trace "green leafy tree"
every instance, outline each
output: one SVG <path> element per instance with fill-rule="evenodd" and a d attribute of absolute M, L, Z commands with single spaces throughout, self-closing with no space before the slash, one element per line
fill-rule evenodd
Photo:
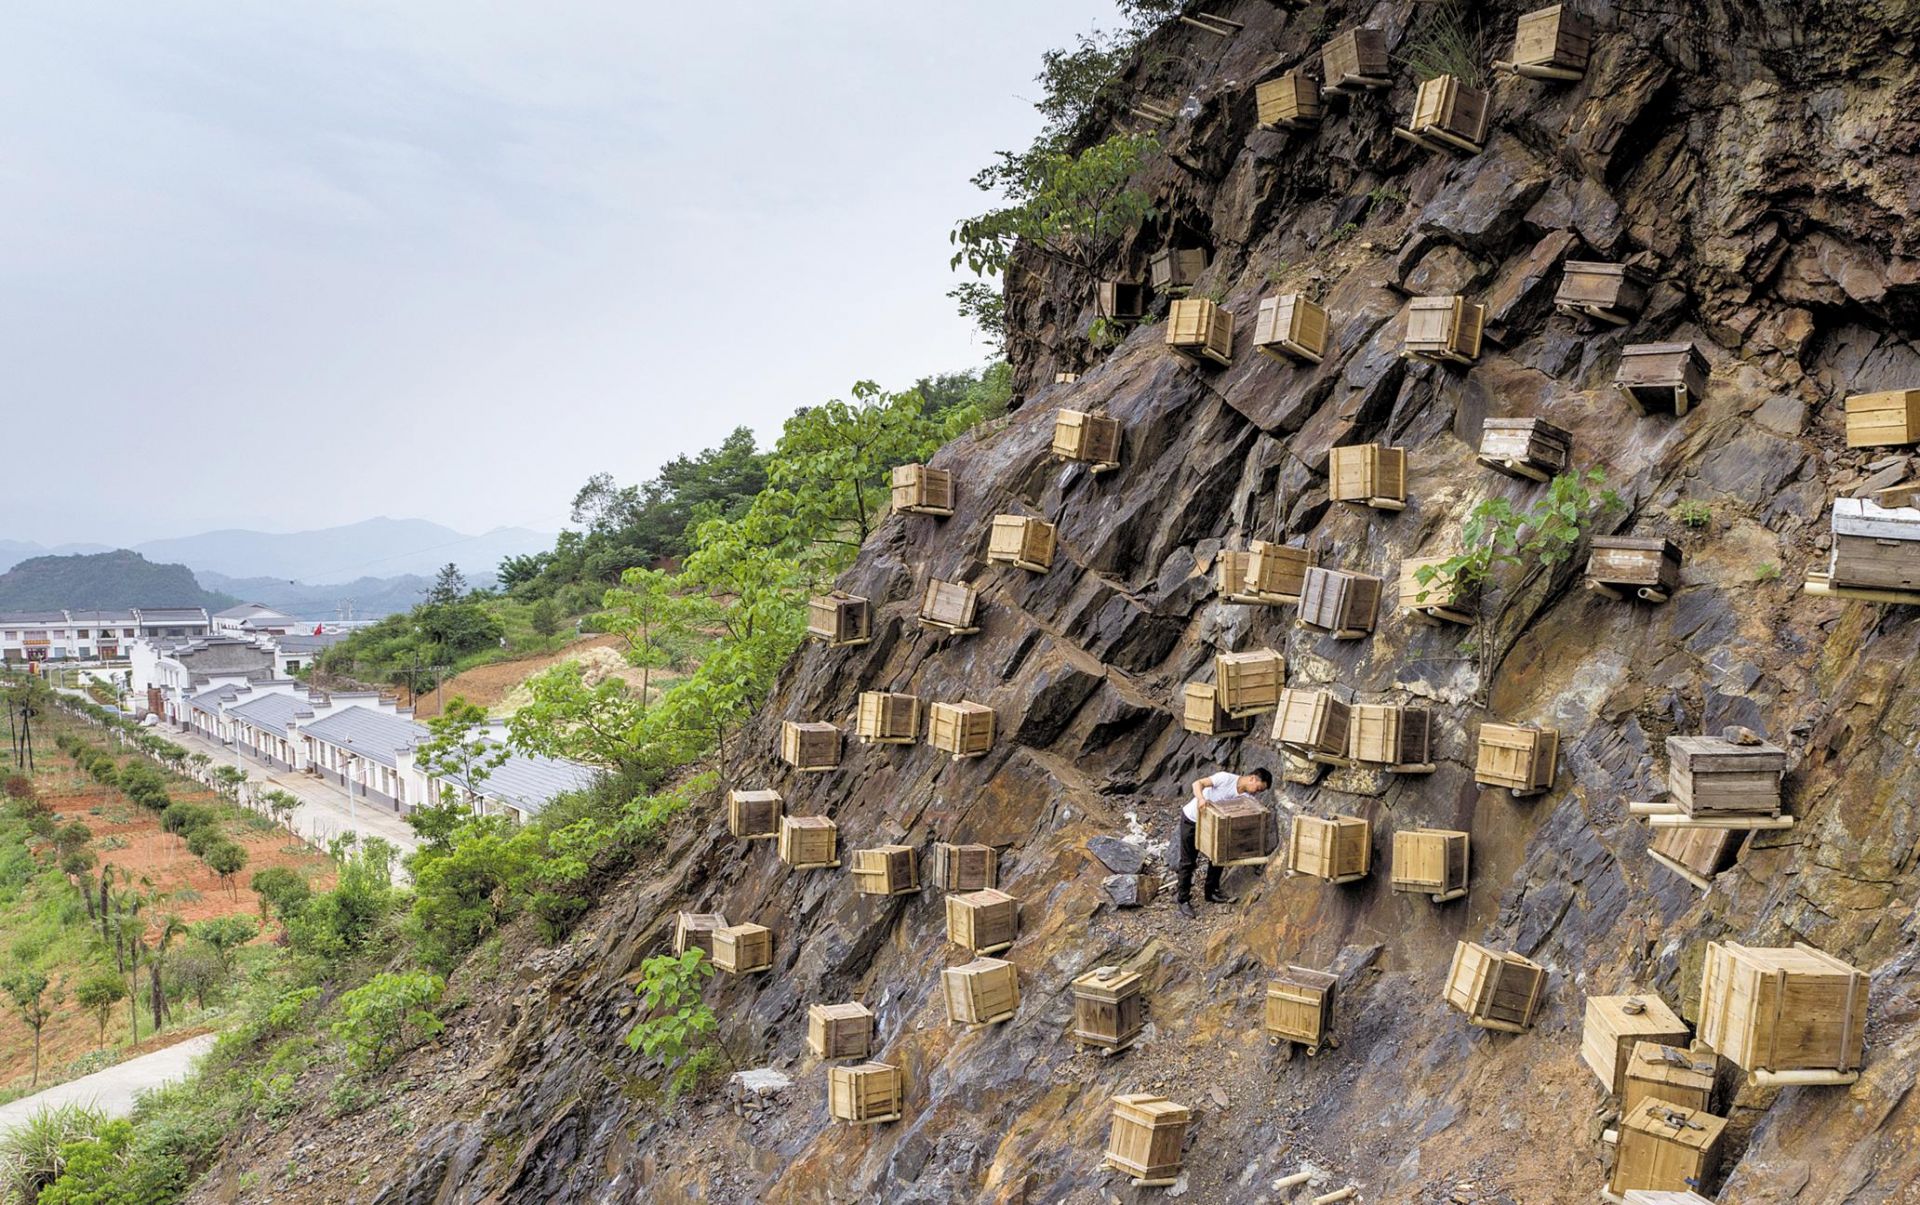
<path fill-rule="evenodd" d="M 204 859 L 207 864 L 218 876 L 232 897 L 237 894 L 236 876 L 248 865 L 249 857 L 245 849 L 236 842 L 223 839 L 215 844 L 206 854 Z"/>
<path fill-rule="evenodd" d="M 34 1040 L 31 1083 L 37 1085 L 43 1029 L 64 997 L 64 989 L 50 981 L 45 973 L 29 968 L 20 968 L 0 978 L 0 991 L 4 991 L 11 1005 L 33 1034 Z"/>
<path fill-rule="evenodd" d="M 430 966 L 451 970 L 461 956 L 517 913 L 521 901 L 516 889 L 526 874 L 529 854 L 525 843 L 516 839 L 509 822 L 500 817 L 479 817 L 468 824 L 442 850 L 423 848 L 413 856 L 414 898 L 410 921 L 420 955 Z"/>
<path fill-rule="evenodd" d="M 705 1042 L 717 1028 L 717 1017 L 702 998 L 702 987 L 715 971 L 698 947 L 677 955 L 660 955 L 643 960 L 635 990 L 640 995 L 642 1018 L 626 1036 L 629 1047 L 657 1060 L 667 1082 L 670 1099 L 690 1087 L 697 1077 Z"/>
<path fill-rule="evenodd" d="M 358 1070 L 376 1070 L 387 1065 L 413 1045 L 437 1035 L 444 1027 L 431 1010 L 444 993 L 445 981 L 439 976 L 421 972 L 381 973 L 363 985 L 341 995 L 338 1007 L 343 1018 L 332 1025 L 331 1032 L 345 1044 L 348 1063 Z"/>
<path fill-rule="evenodd" d="M 964 265 L 978 275 L 1002 273 L 1022 246 L 1085 271 L 1106 257 L 1120 236 L 1156 215 L 1150 194 L 1127 185 L 1152 152 L 1159 150 L 1155 139 L 1144 135 L 1118 133 L 1077 153 L 1053 149 L 1037 149 L 1025 153 L 1001 152 L 998 162 L 976 174 L 973 183 L 983 191 L 999 193 L 1005 204 L 958 223 L 951 235 L 954 268 Z"/>
<path fill-rule="evenodd" d="M 220 962 L 223 972 L 231 973 L 234 951 L 257 936 L 259 930 L 256 922 L 250 916 L 232 915 L 200 921 L 191 926 L 192 936 L 214 952 Z"/>
<path fill-rule="evenodd" d="M 528 624 L 535 634 L 544 638 L 551 638 L 559 631 L 560 618 L 553 602 L 548 598 L 540 598 L 531 605 L 528 614 Z"/>
<path fill-rule="evenodd" d="M 337 867 L 337 882 L 333 890 L 315 894 L 288 925 L 289 942 L 295 950 L 331 962 L 357 954 L 368 947 L 394 909 L 396 901 L 391 875 L 398 850 L 389 842 L 377 837 L 356 842 L 348 836 L 336 840 L 329 850 Z"/>
<path fill-rule="evenodd" d="M 530 697 L 507 721 L 511 745 L 537 755 L 566 758 L 620 772 L 641 765 L 644 759 L 642 724 L 647 708 L 620 679 L 610 677 L 589 685 L 584 666 L 577 662 L 564 662 L 524 683 Z"/>
<path fill-rule="evenodd" d="M 456 694 L 440 714 L 425 721 L 430 735 L 415 747 L 416 766 L 430 776 L 440 780 L 441 803 L 445 805 L 471 804 L 479 795 L 491 771 L 507 761 L 511 749 L 487 736 L 488 717 L 485 709 Z"/>
<path fill-rule="evenodd" d="M 261 793 L 261 801 L 276 822 L 283 827 L 287 826 L 300 805 L 299 798 L 284 789 L 274 788 Z"/>
<path fill-rule="evenodd" d="M 449 562 L 440 569 L 433 585 L 429 590 L 426 600 L 431 604 L 447 605 L 457 603 L 470 592 L 463 575 L 456 564 Z"/>
<path fill-rule="evenodd" d="M 242 785 L 247 781 L 248 777 L 245 771 L 239 767 L 231 765 L 222 765 L 215 768 L 212 775 L 214 789 L 220 797 L 230 802 L 238 802 Z"/>
<path fill-rule="evenodd" d="M 261 869 L 252 876 L 250 886 L 259 899 L 262 916 L 268 915 L 269 911 L 285 925 L 312 896 L 311 888 L 305 878 L 289 867 L 275 866 Z"/>
<path fill-rule="evenodd" d="M 621 586 L 607 591 L 602 601 L 607 610 L 595 617 L 601 630 L 620 636 L 626 643 L 625 660 L 642 670 L 642 681 L 637 697 L 643 709 L 652 698 L 652 672 L 673 667 L 683 660 L 683 651 L 695 636 L 699 625 L 717 620 L 718 610 L 703 594 L 687 592 L 671 574 L 637 566 L 622 573 Z"/>
<path fill-rule="evenodd" d="M 98 1022 L 99 1046 L 104 1049 L 106 1042 L 105 1028 L 112 1010 L 127 994 L 127 986 L 118 975 L 109 970 L 100 970 L 82 980 L 75 990 L 74 1001 L 84 1010 L 93 1014 Z"/>

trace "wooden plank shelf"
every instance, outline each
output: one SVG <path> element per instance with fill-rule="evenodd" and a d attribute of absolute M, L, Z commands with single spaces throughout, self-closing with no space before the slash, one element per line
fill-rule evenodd
<path fill-rule="evenodd" d="M 1833 585 L 1829 573 L 1809 571 L 1802 591 L 1810 595 L 1901 605 L 1920 605 L 1920 590 L 1912 591 Z"/>

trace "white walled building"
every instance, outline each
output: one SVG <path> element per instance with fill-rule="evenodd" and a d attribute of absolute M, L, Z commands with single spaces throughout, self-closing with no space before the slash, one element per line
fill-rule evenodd
<path fill-rule="evenodd" d="M 304 626 L 302 622 L 263 604 L 249 602 L 215 613 L 211 618 L 213 633 L 238 636 L 267 635 L 282 635 L 299 630 Z"/>
<path fill-rule="evenodd" d="M 203 608 L 134 608 L 123 610 L 56 610 L 0 613 L 0 659 L 10 662 L 80 660 L 111 660 L 126 656 L 132 643 L 139 638 L 167 636 L 177 638 L 207 635 L 211 621 Z"/>

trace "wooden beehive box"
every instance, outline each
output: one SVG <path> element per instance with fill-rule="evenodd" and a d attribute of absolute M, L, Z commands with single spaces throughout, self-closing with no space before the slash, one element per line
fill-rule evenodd
<path fill-rule="evenodd" d="M 916 851 L 911 847 L 900 845 L 885 845 L 853 851 L 851 870 L 857 894 L 892 896 L 917 892 L 921 889 Z"/>
<path fill-rule="evenodd" d="M 1288 964 L 1268 986 L 1265 999 L 1263 1027 L 1272 1040 L 1294 1042 L 1308 1047 L 1311 1055 L 1331 1042 L 1337 977 L 1332 974 Z"/>
<path fill-rule="evenodd" d="M 1138 1187 L 1173 1183 L 1182 1167 L 1182 1151 L 1191 1114 L 1187 1108 L 1150 1093 L 1134 1093 L 1112 1097 L 1112 1120 L 1105 1164 L 1131 1176 Z"/>
<path fill-rule="evenodd" d="M 1653 1041 L 1636 1042 L 1624 1062 L 1622 1073 L 1621 1112 L 1630 1112 L 1644 1100 L 1653 1099 L 1700 1111 L 1709 1111 L 1716 1081 L 1716 1057 L 1706 1050 L 1697 1055 L 1684 1047 L 1663 1045 Z"/>
<path fill-rule="evenodd" d="M 1054 379 L 1055 385 L 1064 384 L 1070 384 L 1078 381 L 1079 377 L 1079 373 L 1064 372 L 1056 372 Z"/>
<path fill-rule="evenodd" d="M 1235 718 L 1219 704 L 1217 688 L 1213 684 L 1193 682 L 1183 687 L 1181 712 L 1183 729 L 1191 733 L 1207 736 L 1238 736 L 1250 732 L 1251 722 L 1248 718 Z"/>
<path fill-rule="evenodd" d="M 1151 286 L 1157 292 L 1168 293 L 1190 289 L 1208 266 L 1209 256 L 1206 248 L 1165 248 L 1150 256 L 1149 271 Z"/>
<path fill-rule="evenodd" d="M 1624 1093 L 1627 1065 L 1634 1046 L 1643 1040 L 1665 1045 L 1685 1045 L 1691 1037 L 1687 1026 L 1659 996 L 1650 992 L 1615 996 L 1591 996 L 1587 998 L 1581 1052 L 1582 1061 L 1593 1071 L 1607 1091 L 1617 1096 Z"/>
<path fill-rule="evenodd" d="M 1119 463 L 1122 429 L 1119 420 L 1109 415 L 1062 409 L 1056 413 L 1052 450 L 1054 455 L 1063 459 L 1092 463 L 1097 473 L 1118 467 Z"/>
<path fill-rule="evenodd" d="M 1044 572 L 1051 567 L 1055 551 L 1055 529 L 1053 524 L 1032 516 L 1001 514 L 993 517 L 987 558 L 989 562 L 1009 563 L 1032 572 Z"/>
<path fill-rule="evenodd" d="M 1119 1051 L 1132 1044 L 1144 1027 L 1144 981 L 1141 975 L 1105 965 L 1072 980 L 1071 989 L 1074 1005 L 1074 1020 L 1071 1035 L 1077 1047 L 1093 1046 L 1107 1052 Z"/>
<path fill-rule="evenodd" d="M 898 1120 L 903 1110 L 903 1078 L 899 1068 L 876 1061 L 849 1066 L 832 1066 L 828 1068 L 829 1114 L 836 1121 L 854 1124 L 875 1124 Z"/>
<path fill-rule="evenodd" d="M 1323 77 L 1327 91 L 1345 92 L 1368 88 L 1391 87 L 1391 74 L 1384 30 L 1370 27 L 1357 27 L 1342 31 L 1324 45 L 1322 52 Z"/>
<path fill-rule="evenodd" d="M 827 722 L 784 721 L 782 725 L 781 755 L 783 760 L 800 772 L 822 772 L 836 768 L 840 763 L 841 734 L 838 728 Z"/>
<path fill-rule="evenodd" d="M 772 964 L 772 933 L 767 927 L 756 924 L 747 923 L 726 926 L 714 930 L 712 936 L 712 960 L 716 969 L 733 973 L 752 973 L 769 969 Z"/>
<path fill-rule="evenodd" d="M 1148 289 L 1143 281 L 1117 278 L 1100 282 L 1097 287 L 1096 304 L 1097 315 L 1110 321 L 1131 322 L 1140 320 L 1146 312 Z"/>
<path fill-rule="evenodd" d="M 831 647 L 867 645 L 871 639 L 871 607 L 868 599 L 839 591 L 827 595 L 810 599 L 808 635 L 825 641 Z"/>
<path fill-rule="evenodd" d="M 1563 4 L 1526 13 L 1519 18 L 1513 52 L 1512 68 L 1523 77 L 1564 81 L 1580 79 L 1584 76 L 1591 50 L 1592 20 Z"/>
<path fill-rule="evenodd" d="M 1619 325 L 1626 325 L 1644 309 L 1652 283 L 1647 275 L 1628 265 L 1586 261 L 1568 261 L 1563 264 L 1563 276 L 1555 297 L 1555 307 L 1563 313 L 1586 316 Z"/>
<path fill-rule="evenodd" d="M 1617 600 L 1633 596 L 1651 602 L 1664 602 L 1679 589 L 1682 557 L 1678 547 L 1663 538 L 1617 537 L 1597 537 L 1593 539 L 1585 576 L 1590 589 Z"/>
<path fill-rule="evenodd" d="M 1020 998 L 1017 968 L 1011 963 L 997 958 L 981 957 L 961 966 L 946 968 L 942 974 L 943 990 L 949 1022 L 973 1025 L 993 1024 L 1010 1020 L 1017 1010 Z"/>
<path fill-rule="evenodd" d="M 1474 622 L 1477 603 L 1472 590 L 1454 581 L 1445 570 L 1449 557 L 1411 558 L 1402 562 L 1400 577 L 1400 605 L 1402 610 L 1429 623 L 1445 621 L 1468 625 Z M 1422 582 L 1421 571 L 1430 568 L 1432 572 Z"/>
<path fill-rule="evenodd" d="M 1290 602 L 1297 601 L 1302 591 L 1307 570 L 1315 565 L 1317 557 L 1311 549 L 1257 540 L 1250 543 L 1244 579 L 1245 588 L 1258 598 Z"/>
<path fill-rule="evenodd" d="M 1415 297 L 1409 303 L 1404 355 L 1435 363 L 1470 364 L 1477 359 L 1481 346 L 1485 307 L 1480 303 L 1471 303 L 1457 296 Z"/>
<path fill-rule="evenodd" d="M 1668 782 L 1670 800 L 1685 815 L 1696 818 L 1723 815 L 1749 815 L 1778 816 L 1781 808 L 1782 779 L 1788 761 L 1785 749 L 1764 741 L 1746 745 L 1715 736 L 1668 736 L 1665 747 L 1669 761 Z"/>
<path fill-rule="evenodd" d="M 1841 498 L 1834 500 L 1831 516 L 1832 547 L 1828 578 L 1832 586 L 1902 592 L 1920 591 L 1920 507 L 1882 507 L 1863 499 Z"/>
<path fill-rule="evenodd" d="M 1464 1014 L 1475 1026 L 1506 1032 L 1521 1032 L 1530 1027 L 1538 1011 L 1547 973 L 1546 969 L 1515 953 L 1495 951 L 1474 943 L 1462 941 L 1456 944 L 1445 991 L 1446 1003 Z"/>
<path fill-rule="evenodd" d="M 1484 420 L 1477 460 L 1483 464 L 1509 476 L 1543 482 L 1567 470 L 1571 461 L 1572 436 L 1569 432 L 1539 418 L 1488 418 Z"/>
<path fill-rule="evenodd" d="M 1018 902 L 1014 897 L 998 890 L 989 888 L 971 892 L 948 894 L 945 898 L 948 940 L 977 954 L 996 953 L 1012 945 L 1017 933 Z"/>
<path fill-rule="evenodd" d="M 1251 553 L 1243 550 L 1223 549 L 1217 553 L 1214 565 L 1215 583 L 1218 592 L 1232 600 L 1251 597 L 1248 593 L 1247 576 Z"/>
<path fill-rule="evenodd" d="M 1287 357 L 1315 364 L 1321 363 L 1326 352 L 1330 328 L 1327 310 L 1301 294 L 1286 294 L 1264 298 L 1258 306 L 1253 340 L 1256 350 L 1277 358 Z"/>
<path fill-rule="evenodd" d="M 1556 776 L 1558 734 L 1556 729 L 1483 722 L 1478 735 L 1475 774 L 1475 782 L 1484 785 L 1508 788 L 1516 797 L 1537 794 L 1550 789 Z"/>
<path fill-rule="evenodd" d="M 1198 363 L 1212 362 L 1221 365 L 1230 365 L 1232 355 L 1233 315 L 1213 301 L 1203 298 L 1180 298 L 1171 303 L 1167 325 L 1166 345 L 1174 351 Z"/>
<path fill-rule="evenodd" d="M 1698 1034 L 1711 1048 L 1751 1074 L 1760 1083 L 1844 1083 L 1856 1078 L 1863 1061 L 1868 982 L 1863 972 L 1802 942 L 1787 948 L 1764 948 L 1717 942 L 1708 944 L 1703 972 Z"/>
<path fill-rule="evenodd" d="M 968 584 L 936 579 L 931 579 L 924 594 L 918 618 L 921 624 L 959 635 L 973 634 L 978 631 L 977 622 L 978 594 L 976 588 Z"/>
<path fill-rule="evenodd" d="M 867 743 L 910 744 L 918 739 L 921 704 L 918 697 L 908 694 L 868 690 L 859 694 L 856 715 L 856 737 Z"/>
<path fill-rule="evenodd" d="M 997 885 L 997 852 L 992 845 L 937 843 L 933 849 L 933 878 L 936 885 L 946 892 L 968 892 L 992 888 Z"/>
<path fill-rule="evenodd" d="M 870 1056 L 874 1031 L 874 1016 L 870 1009 L 857 1001 L 839 1004 L 811 1005 L 808 1012 L 808 1046 L 818 1058 L 825 1060 L 845 1058 L 866 1058 Z"/>
<path fill-rule="evenodd" d="M 1396 136 L 1433 150 L 1454 150 L 1476 155 L 1483 149 L 1490 111 L 1490 96 L 1485 90 L 1469 86 L 1453 75 L 1445 74 L 1421 82 L 1417 91 L 1414 110 L 1409 127 L 1395 127 Z"/>
<path fill-rule="evenodd" d="M 1381 509 L 1404 510 L 1407 498 L 1405 449 L 1371 444 L 1332 447 L 1330 454 L 1329 488 L 1331 500 L 1357 502 Z"/>
<path fill-rule="evenodd" d="M 954 513 L 955 498 L 951 473 L 920 464 L 896 466 L 891 472 L 892 507 L 898 511 L 948 517 Z"/>
<path fill-rule="evenodd" d="M 1621 1199 L 1623 1205 L 1715 1205 L 1711 1198 L 1705 1197 L 1691 1191 L 1629 1190 Z"/>
<path fill-rule="evenodd" d="M 1351 715 L 1351 706 L 1325 690 L 1287 688 L 1283 692 L 1272 730 L 1272 740 L 1307 756 L 1340 759 L 1346 758 Z"/>
<path fill-rule="evenodd" d="M 1609 1188 L 1616 1195 L 1634 1189 L 1687 1190 L 1691 1184 L 1705 1184 L 1716 1170 L 1726 1119 L 1655 1099 L 1647 1099 L 1623 1116 L 1618 1126 L 1619 1142 Z"/>
<path fill-rule="evenodd" d="M 1899 446 L 1920 442 L 1920 388 L 1849 395 L 1844 400 L 1846 441 L 1849 448 Z"/>
<path fill-rule="evenodd" d="M 1351 707 L 1348 754 L 1354 761 L 1384 766 L 1394 773 L 1431 773 L 1437 768 L 1431 756 L 1431 712 L 1427 709 L 1394 704 L 1355 704 Z"/>
<path fill-rule="evenodd" d="M 929 710 L 928 742 L 933 748 L 949 753 L 956 760 L 985 755 L 991 748 L 994 736 L 994 712 L 990 707 L 969 701 L 952 702 L 935 702 Z"/>
<path fill-rule="evenodd" d="M 778 845 L 779 859 L 793 869 L 809 869 L 832 868 L 840 865 L 837 853 L 837 824 L 826 816 L 800 816 L 788 815 L 781 818 Z"/>
<path fill-rule="evenodd" d="M 1654 829 L 1648 852 L 1649 858 L 1705 890 L 1711 890 L 1714 877 L 1733 865 L 1745 836 L 1743 832 L 1722 828 L 1661 827 Z"/>
<path fill-rule="evenodd" d="M 1464 897 L 1468 892 L 1470 845 L 1470 835 L 1465 831 L 1428 829 L 1397 830 L 1393 836 L 1390 882 L 1393 891 L 1429 894 L 1437 904 Z"/>
<path fill-rule="evenodd" d="M 1238 796 L 1221 802 L 1202 800 L 1197 810 L 1196 846 L 1216 867 L 1265 863 L 1271 851 L 1268 844 L 1269 814 L 1265 806 L 1248 796 Z"/>
<path fill-rule="evenodd" d="M 1381 577 L 1315 566 L 1306 570 L 1300 597 L 1298 619 L 1301 625 L 1331 633 L 1336 639 L 1354 639 L 1364 637 L 1373 631 L 1384 584 Z"/>
<path fill-rule="evenodd" d="M 681 911 L 677 913 L 672 948 L 676 955 L 682 954 L 691 947 L 700 949 L 710 960 L 713 955 L 713 932 L 728 925 L 725 915 L 718 913 L 698 913 Z"/>
<path fill-rule="evenodd" d="M 1690 341 L 1633 345 L 1625 348 L 1614 381 L 1642 415 L 1651 410 L 1670 410 L 1677 416 L 1684 416 L 1692 404 L 1704 397 L 1709 369 L 1706 359 Z"/>
<path fill-rule="evenodd" d="M 1287 868 L 1290 872 L 1312 876 L 1334 884 L 1344 884 L 1365 878 L 1370 871 L 1371 827 L 1365 819 L 1347 815 L 1328 817 L 1295 815 L 1289 834 Z"/>
<path fill-rule="evenodd" d="M 1324 113 L 1324 106 L 1318 83 L 1303 71 L 1296 71 L 1259 83 L 1255 89 L 1258 125 L 1270 128 L 1301 129 L 1318 125 Z"/>
<path fill-rule="evenodd" d="M 771 790 L 736 790 L 729 791 L 729 831 L 735 838 L 749 840 L 778 837 L 783 808 L 783 799 L 779 792 Z"/>
<path fill-rule="evenodd" d="M 1237 653 L 1220 653 L 1215 658 L 1215 673 L 1219 703 L 1231 716 L 1242 717 L 1276 710 L 1285 679 L 1285 662 L 1281 654 L 1270 648 Z"/>

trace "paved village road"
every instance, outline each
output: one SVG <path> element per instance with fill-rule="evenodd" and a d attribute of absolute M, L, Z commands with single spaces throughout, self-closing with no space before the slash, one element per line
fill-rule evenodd
<path fill-rule="evenodd" d="M 132 1110 L 137 1093 L 185 1078 L 194 1061 L 213 1047 L 217 1035 L 203 1034 L 15 1101 L 0 1106 L 0 1136 L 23 1123 L 43 1108 L 74 1103 L 98 1108 L 111 1117 L 127 1116 Z"/>

